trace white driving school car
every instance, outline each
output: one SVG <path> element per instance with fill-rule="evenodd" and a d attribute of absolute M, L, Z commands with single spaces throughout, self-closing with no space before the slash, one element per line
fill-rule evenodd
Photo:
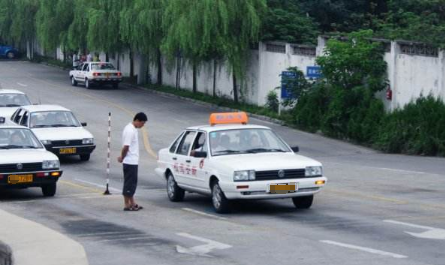
<path fill-rule="evenodd" d="M 9 119 L 13 113 L 17 110 L 18 107 L 22 106 L 31 105 L 31 103 L 26 94 L 18 90 L 12 89 L 0 89 L 0 116 Z"/>
<path fill-rule="evenodd" d="M 17 188 L 40 187 L 44 196 L 54 196 L 56 192 L 56 184 L 62 173 L 60 166 L 59 159 L 53 154 L 47 151 L 31 130 L 25 127 L 16 125 L 11 122 L 9 124 L 4 117 L 0 117 L 0 188 Z"/>
<path fill-rule="evenodd" d="M 88 90 L 92 85 L 96 84 L 100 84 L 104 85 L 107 84 L 111 84 L 114 88 L 118 88 L 118 84 L 122 81 L 122 73 L 114 68 L 112 63 L 106 62 L 85 62 L 69 72 L 69 74 L 72 86 L 76 86 L 80 83 L 83 83 Z"/>
<path fill-rule="evenodd" d="M 25 126 L 32 130 L 48 151 L 50 151 L 59 156 L 66 156 L 79 155 L 82 161 L 88 161 L 92 152 L 95 148 L 94 139 L 93 135 L 82 127 L 88 125 L 85 123 L 80 123 L 69 109 L 55 105 L 33 105 L 20 107 L 10 119 L 17 124 Z"/>
<path fill-rule="evenodd" d="M 220 213 L 229 212 L 231 200 L 244 199 L 272 199 L 291 198 L 296 208 L 310 208 L 312 204 L 314 195 L 320 191 L 328 180 L 323 175 L 322 165 L 318 161 L 296 154 L 298 147 L 290 147 L 268 127 L 247 124 L 248 117 L 243 111 L 234 113 L 215 113 L 210 116 L 210 125 L 191 127 L 182 132 L 170 146 L 159 151 L 156 173 L 167 181 L 167 193 L 170 201 L 182 201 L 186 191 L 210 195 L 216 212 Z"/>

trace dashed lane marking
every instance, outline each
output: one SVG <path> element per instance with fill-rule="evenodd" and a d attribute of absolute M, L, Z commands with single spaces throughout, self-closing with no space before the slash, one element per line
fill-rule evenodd
<path fill-rule="evenodd" d="M 227 218 L 214 215 L 203 212 L 188 208 L 182 208 L 182 210 L 193 213 L 208 217 L 209 217 L 222 220 L 227 220 Z"/>
<path fill-rule="evenodd" d="M 321 240 L 320 242 L 328 244 L 346 248 L 357 250 L 369 253 L 385 256 L 389 256 L 389 257 L 401 259 L 403 258 L 407 258 L 407 256 L 402 255 L 394 253 L 383 251 L 375 249 L 369 248 L 353 245 L 343 243 L 327 240 Z"/>

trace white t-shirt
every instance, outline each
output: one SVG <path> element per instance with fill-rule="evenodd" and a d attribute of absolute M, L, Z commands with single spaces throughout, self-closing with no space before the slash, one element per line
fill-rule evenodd
<path fill-rule="evenodd" d="M 124 157 L 123 162 L 124 164 L 137 165 L 138 165 L 139 157 L 138 133 L 138 131 L 137 130 L 132 123 L 129 123 L 124 129 L 123 133 L 122 140 L 124 146 L 129 146 L 129 149 L 126 156 Z"/>

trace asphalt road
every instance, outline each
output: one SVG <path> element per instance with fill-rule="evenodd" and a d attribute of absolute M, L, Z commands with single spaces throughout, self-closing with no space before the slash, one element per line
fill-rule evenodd
<path fill-rule="evenodd" d="M 15 88 L 27 93 L 34 103 L 56 103 L 71 109 L 80 121 L 88 123 L 87 129 L 95 135 L 97 147 L 89 162 L 81 162 L 76 158 L 62 159 L 63 176 L 59 183 L 56 197 L 48 199 L 42 197 L 39 189 L 12 191 L 0 190 L 0 208 L 9 212 L 37 222 L 71 237 L 83 245 L 91 265 L 134 264 L 315 264 L 343 265 L 372 264 L 445 264 L 445 159 L 384 154 L 365 148 L 253 119 L 250 123 L 270 126 L 290 144 L 300 146 L 301 153 L 323 162 L 325 175 L 330 179 L 326 188 L 316 196 L 312 208 L 308 210 L 296 210 L 290 200 L 240 202 L 230 215 L 217 215 L 213 211 L 210 199 L 199 195 L 187 194 L 184 203 L 169 203 L 165 190 L 165 182 L 154 174 L 156 160 L 153 153 L 169 144 L 185 127 L 207 123 L 209 114 L 217 109 L 137 89 L 125 88 L 95 88 L 87 91 L 83 86 L 71 87 L 66 71 L 42 65 L 16 61 L 0 61 L 0 83 L 3 88 Z M 137 201 L 146 208 L 138 212 L 124 212 L 120 192 L 122 184 L 121 165 L 116 161 L 120 148 L 122 129 L 137 111 L 145 111 L 149 118 L 145 131 L 140 133 L 140 144 L 145 136 L 147 140 L 141 148 L 141 160 Z M 110 179 L 112 196 L 102 196 L 106 179 L 108 112 L 112 112 L 112 163 Z"/>

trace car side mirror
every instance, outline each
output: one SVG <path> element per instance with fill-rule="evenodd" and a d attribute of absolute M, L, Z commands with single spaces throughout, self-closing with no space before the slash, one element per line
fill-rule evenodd
<path fill-rule="evenodd" d="M 207 152 L 201 151 L 195 151 L 193 155 L 193 157 L 198 158 L 206 158 L 207 156 Z"/>
<path fill-rule="evenodd" d="M 82 122 L 81 124 L 84 128 L 85 126 L 86 128 L 87 124 L 86 122 Z"/>
<path fill-rule="evenodd" d="M 300 152 L 299 151 L 299 147 L 297 146 L 293 146 L 295 147 L 291 147 L 292 151 L 296 153 Z"/>

